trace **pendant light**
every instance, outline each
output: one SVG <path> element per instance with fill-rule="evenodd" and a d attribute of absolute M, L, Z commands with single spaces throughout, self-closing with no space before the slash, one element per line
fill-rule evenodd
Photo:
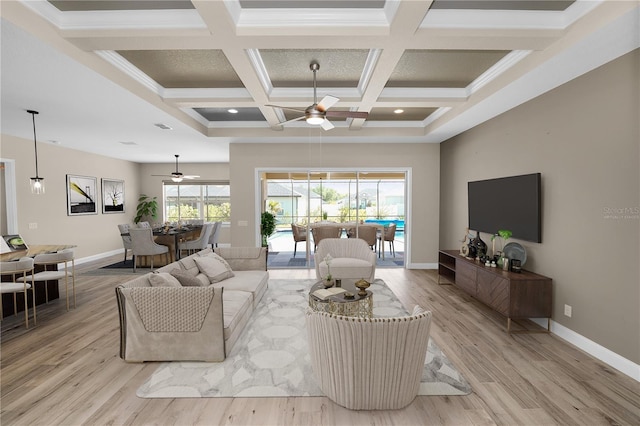
<path fill-rule="evenodd" d="M 40 113 L 38 111 L 32 110 L 27 110 L 28 113 L 32 115 L 34 138 L 35 164 L 35 177 L 30 177 L 31 191 L 34 194 L 43 194 L 45 191 L 44 182 L 44 178 L 40 177 L 39 178 L 38 169 L 37 140 L 36 138 L 35 115 Z"/>

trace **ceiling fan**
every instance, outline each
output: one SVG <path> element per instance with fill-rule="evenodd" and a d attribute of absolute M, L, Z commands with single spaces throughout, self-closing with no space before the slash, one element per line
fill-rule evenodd
<path fill-rule="evenodd" d="M 178 161 L 179 155 L 175 155 L 176 161 L 176 170 L 169 175 L 151 175 L 154 176 L 165 177 L 169 177 L 175 182 L 180 182 L 184 179 L 191 179 L 198 178 L 201 176 L 195 175 L 183 175 L 178 169 Z"/>
<path fill-rule="evenodd" d="M 305 109 L 299 109 L 279 106 L 277 105 L 265 105 L 267 106 L 290 110 L 303 113 L 300 117 L 279 123 L 281 125 L 305 119 L 308 124 L 315 125 L 320 125 L 325 131 L 333 129 L 335 126 L 326 117 L 335 117 L 358 118 L 366 119 L 368 116 L 368 112 L 336 111 L 328 111 L 328 109 L 337 103 L 340 99 L 333 96 L 327 95 L 318 104 L 317 99 L 316 72 L 320 69 L 320 65 L 316 62 L 311 62 L 310 67 L 313 73 L 313 104 Z"/>

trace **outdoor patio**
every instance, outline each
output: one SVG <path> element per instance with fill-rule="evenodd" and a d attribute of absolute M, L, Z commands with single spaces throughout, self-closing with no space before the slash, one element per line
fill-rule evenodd
<path fill-rule="evenodd" d="M 269 246 L 268 267 L 272 269 L 281 268 L 307 268 L 306 249 L 306 242 L 299 242 L 297 248 L 296 256 L 294 258 L 294 242 L 291 230 L 279 230 L 268 239 Z M 390 251 L 389 243 L 385 241 L 385 259 L 381 256 L 377 257 L 377 267 L 404 267 L 404 231 L 396 231 L 394 243 L 395 249 L 395 258 Z M 309 246 L 310 252 L 309 267 L 314 268 L 313 247 L 313 240 L 311 240 Z"/>

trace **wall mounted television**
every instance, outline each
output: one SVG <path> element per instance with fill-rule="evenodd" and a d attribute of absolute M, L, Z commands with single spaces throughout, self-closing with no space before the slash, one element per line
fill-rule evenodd
<path fill-rule="evenodd" d="M 468 200 L 469 226 L 470 230 L 494 234 L 501 229 L 511 230 L 513 238 L 541 243 L 541 173 L 533 173 L 524 175 L 468 182 Z"/>

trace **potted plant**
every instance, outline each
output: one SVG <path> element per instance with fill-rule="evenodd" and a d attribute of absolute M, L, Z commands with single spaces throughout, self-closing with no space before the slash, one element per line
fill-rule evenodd
<path fill-rule="evenodd" d="M 276 223 L 275 219 L 275 215 L 269 212 L 263 212 L 261 216 L 261 223 L 260 230 L 262 238 L 262 246 L 267 248 L 268 244 L 267 238 L 275 232 Z"/>
<path fill-rule="evenodd" d="M 503 249 L 506 242 L 512 235 L 512 231 L 508 230 L 499 230 L 496 234 L 492 235 L 491 239 L 493 243 L 493 255 L 496 256 L 495 245 L 495 238 L 499 236 L 502 240 L 501 249 L 499 252 L 499 255 L 497 261 L 498 266 L 503 266 L 504 260 L 504 256 Z"/>
<path fill-rule="evenodd" d="M 152 198 L 144 194 L 141 194 L 138 200 L 138 203 L 136 211 L 136 215 L 134 219 L 134 223 L 138 223 L 145 218 L 157 219 L 157 212 L 158 208 L 157 197 Z"/>

